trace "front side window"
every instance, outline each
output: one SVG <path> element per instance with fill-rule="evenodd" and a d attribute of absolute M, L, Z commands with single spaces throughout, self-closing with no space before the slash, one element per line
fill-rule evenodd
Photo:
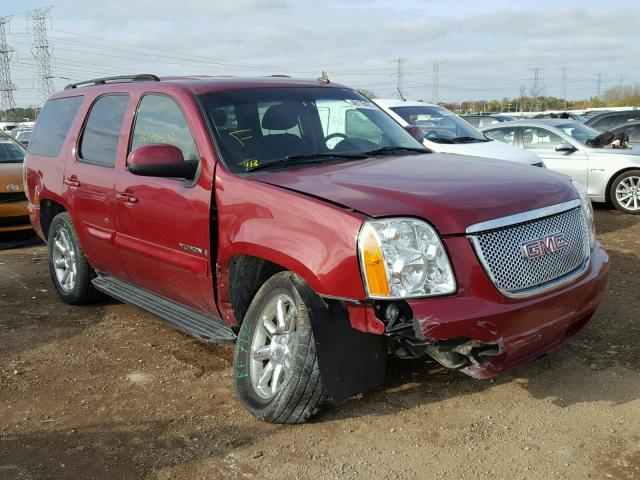
<path fill-rule="evenodd" d="M 553 150 L 558 145 L 566 142 L 562 137 L 544 128 L 534 127 L 523 128 L 522 135 L 524 149 L 533 150 Z"/>
<path fill-rule="evenodd" d="M 484 132 L 486 136 L 493 140 L 499 141 L 513 145 L 515 144 L 516 134 L 517 129 L 512 127 L 513 128 L 500 128 Z"/>
<path fill-rule="evenodd" d="M 425 148 L 396 122 L 365 97 L 353 90 L 340 88 L 310 87 L 285 87 L 279 88 L 241 89 L 203 94 L 197 97 L 212 125 L 216 143 L 221 151 L 223 163 L 233 172 L 240 173 L 263 167 L 270 167 L 294 160 L 316 163 L 361 158 L 374 154 L 394 154 L 392 150 L 415 149 L 425 153 Z"/>
<path fill-rule="evenodd" d="M 438 143 L 474 143 L 487 141 L 487 138 L 480 132 L 456 115 L 444 108 L 436 106 L 423 105 L 425 106 L 410 106 L 392 107 L 391 109 L 410 124 L 419 127 L 422 131 L 426 139 Z"/>
<path fill-rule="evenodd" d="M 45 104 L 37 119 L 36 125 L 29 146 L 29 151 L 31 154 L 49 157 L 57 157 L 67 136 L 69 130 L 84 98 L 83 96 L 75 96 L 49 100 Z"/>
<path fill-rule="evenodd" d="M 128 94 L 113 94 L 100 97 L 94 104 L 91 109 L 79 144 L 78 153 L 79 160 L 83 163 L 88 163 L 104 167 L 113 168 L 115 164 L 122 123 L 129 99 Z"/>
<path fill-rule="evenodd" d="M 182 152 L 184 160 L 200 160 L 195 142 L 182 111 L 174 100 L 165 95 L 157 94 L 147 94 L 142 99 L 138 108 L 131 144 L 131 151 L 141 146 L 149 144 L 168 144 L 178 147 Z"/>

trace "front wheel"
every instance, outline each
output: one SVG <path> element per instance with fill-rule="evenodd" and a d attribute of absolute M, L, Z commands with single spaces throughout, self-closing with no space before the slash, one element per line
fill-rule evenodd
<path fill-rule="evenodd" d="M 255 296 L 248 310 L 239 333 L 235 352 L 234 371 L 236 391 L 244 406 L 257 418 L 274 423 L 303 423 L 316 413 L 324 397 L 324 389 L 319 371 L 314 340 L 307 307 L 291 280 L 294 274 L 290 272 L 281 272 L 267 280 Z"/>
<path fill-rule="evenodd" d="M 616 178 L 612 183 L 610 191 L 610 197 L 613 204 L 617 209 L 625 213 L 632 214 L 640 214 L 640 170 L 631 170 L 623 173 Z"/>

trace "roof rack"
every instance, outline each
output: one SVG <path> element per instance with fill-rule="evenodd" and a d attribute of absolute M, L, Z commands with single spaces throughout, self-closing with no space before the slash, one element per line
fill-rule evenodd
<path fill-rule="evenodd" d="M 139 74 L 135 75 L 129 75 L 105 77 L 69 84 L 65 86 L 65 90 L 73 89 L 82 86 L 87 86 L 104 85 L 110 82 L 125 82 L 148 81 L 161 81 L 158 76 L 151 74 Z"/>

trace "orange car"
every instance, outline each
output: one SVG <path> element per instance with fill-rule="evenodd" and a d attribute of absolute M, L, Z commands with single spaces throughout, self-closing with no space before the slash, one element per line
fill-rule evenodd
<path fill-rule="evenodd" d="M 26 154 L 25 148 L 11 137 L 7 135 L 0 135 L 0 233 L 27 230 L 32 229 L 29 218 L 27 207 L 27 201 L 24 191 L 22 175 L 23 160 Z"/>

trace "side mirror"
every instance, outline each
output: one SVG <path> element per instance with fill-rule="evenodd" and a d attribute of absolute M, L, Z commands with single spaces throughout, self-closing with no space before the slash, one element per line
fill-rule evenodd
<path fill-rule="evenodd" d="M 403 127 L 414 138 L 421 143 L 423 142 L 424 138 L 424 134 L 422 130 L 418 127 L 414 125 L 408 125 Z"/>
<path fill-rule="evenodd" d="M 561 143 L 556 146 L 555 151 L 557 152 L 569 154 L 575 152 L 577 149 L 572 145 L 568 143 Z"/>
<path fill-rule="evenodd" d="M 133 174 L 141 176 L 163 177 L 176 178 L 193 179 L 196 174 L 198 166 L 198 161 L 185 161 L 181 150 L 175 146 L 167 144 L 148 144 L 140 147 L 130 153 L 127 160 L 128 170 Z"/>

